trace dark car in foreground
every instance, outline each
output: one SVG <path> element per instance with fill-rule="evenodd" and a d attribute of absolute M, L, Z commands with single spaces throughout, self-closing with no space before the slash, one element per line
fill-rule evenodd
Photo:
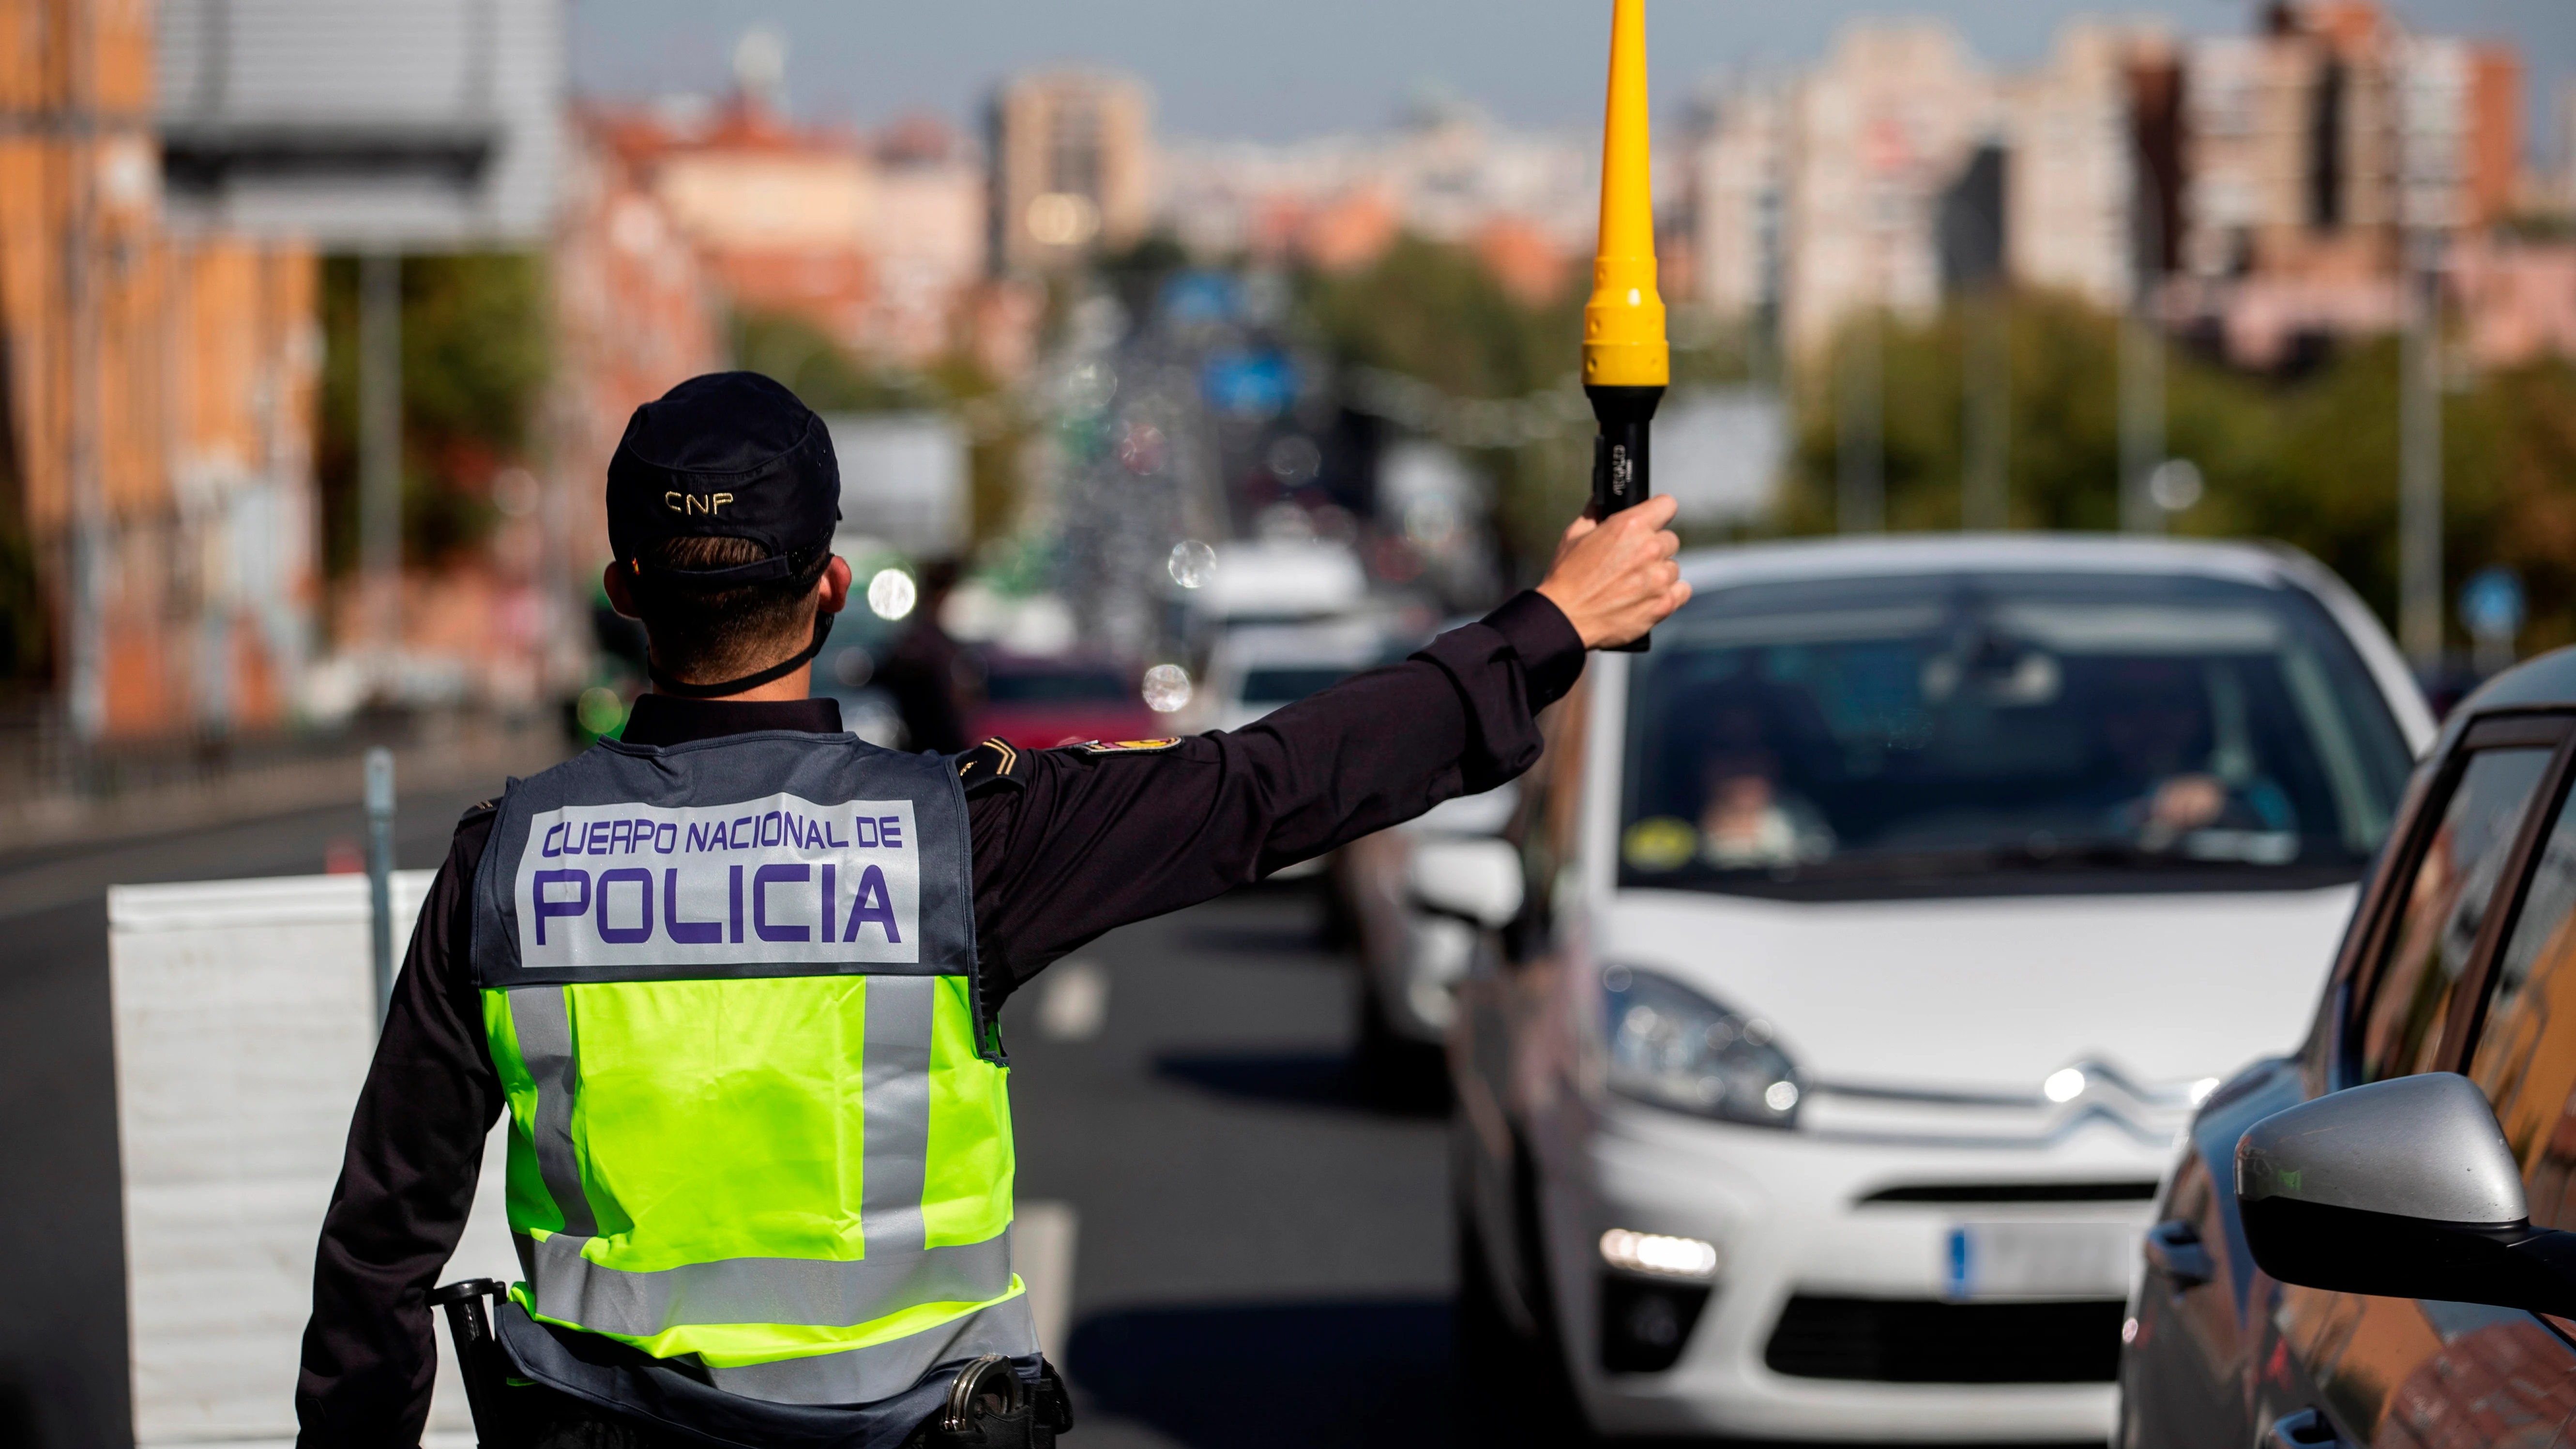
<path fill-rule="evenodd" d="M 2119 1449 L 2354 1445 L 2482 1449 L 2576 1443 L 2576 1021 L 2576 807 L 2567 786 L 2576 758 L 2576 650 L 2561 650 L 2503 674 L 2458 706 L 2418 769 L 2341 946 L 2305 1043 L 2294 1055 L 2255 1064 L 2218 1089 L 2197 1113 L 2160 1199 L 2123 1333 Z"/>

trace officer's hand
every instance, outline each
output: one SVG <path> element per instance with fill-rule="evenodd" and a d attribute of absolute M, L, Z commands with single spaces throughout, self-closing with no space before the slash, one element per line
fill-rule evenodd
<path fill-rule="evenodd" d="M 1686 602 L 1692 592 L 1673 559 L 1679 549 L 1679 537 L 1667 528 L 1678 508 L 1671 495 L 1656 495 L 1601 522 L 1580 517 L 1566 529 L 1550 569 L 1537 589 L 1559 607 L 1578 632 L 1586 649 L 1626 643 L 1644 634 Z"/>

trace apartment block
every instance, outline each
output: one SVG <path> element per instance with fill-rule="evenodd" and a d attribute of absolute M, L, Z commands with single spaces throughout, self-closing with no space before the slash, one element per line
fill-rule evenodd
<path fill-rule="evenodd" d="M 1246 255 L 1339 271 L 1370 264 L 1402 233 L 1474 248 L 1514 294 L 1536 301 L 1560 294 L 1574 265 L 1591 253 L 1597 221 L 1598 135 L 1513 129 L 1453 98 L 1433 92 L 1418 96 L 1397 125 L 1283 143 L 1181 141 L 1171 144 L 1159 159 L 1159 217 L 1192 249 L 1207 256 Z M 1658 188 L 1676 184 L 1675 177 L 1658 174 Z"/>
<path fill-rule="evenodd" d="M 2336 1 L 2275 8 L 2261 34 L 2196 40 L 2184 53 L 2184 167 L 2189 180 L 2181 221 L 2180 283 L 2168 303 L 2168 319 L 2217 334 L 2232 357 L 2259 364 L 2283 360 L 2310 337 L 2397 327 L 2406 317 L 2405 274 L 2480 236 L 2513 205 L 2519 169 L 2520 63 L 2510 52 L 2449 37 L 2410 34 L 2373 3 Z"/>
<path fill-rule="evenodd" d="M 697 252 L 728 303 L 739 310 L 782 313 L 809 321 L 841 345 L 861 354 L 920 365 L 949 352 L 984 269 L 984 170 L 961 139 L 933 120 L 910 120 L 873 139 L 841 128 L 797 126 L 759 94 L 746 90 L 717 105 L 680 98 L 649 109 L 585 111 L 581 123 L 602 164 L 634 179 Z"/>
<path fill-rule="evenodd" d="M 1933 22 L 1854 24 L 1840 34 L 1823 63 L 1801 81 L 1791 106 L 1781 326 L 1792 353 L 1813 354 L 1846 317 L 1874 309 L 1917 318 L 1936 310 L 1943 294 L 1940 237 L 1941 201 L 1981 147 L 2002 141 L 2009 118 L 1995 83 L 1947 27 Z"/>
<path fill-rule="evenodd" d="M 1143 87 L 1128 77 L 1068 69 L 1019 76 L 1002 85 L 987 113 L 991 196 L 988 257 L 996 276 L 1060 265 L 1099 249 L 1122 248 L 1142 236 L 1152 221 L 1154 165 L 1150 101 Z"/>
<path fill-rule="evenodd" d="M 2075 21 L 2060 30 L 2047 64 L 2006 84 L 2011 173 L 2007 204 L 2009 272 L 2021 284 L 2070 293 L 2106 310 L 2125 308 L 2134 299 L 2143 248 L 2153 247 L 2164 226 L 2153 132 L 2142 124 L 2141 87 L 2174 67 L 2174 45 L 2158 28 Z"/>

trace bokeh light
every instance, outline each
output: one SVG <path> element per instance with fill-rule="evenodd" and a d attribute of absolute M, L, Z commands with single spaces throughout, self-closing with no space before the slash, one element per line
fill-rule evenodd
<path fill-rule="evenodd" d="M 867 598 L 870 610 L 879 617 L 890 621 L 903 619 L 911 613 L 917 601 L 917 588 L 911 576 L 902 569 L 889 567 L 875 574 L 868 585 Z"/>
<path fill-rule="evenodd" d="M 1142 698 L 1149 708 L 1158 713 L 1170 714 L 1187 706 L 1195 690 L 1188 671 L 1177 664 L 1158 664 L 1147 670 L 1142 681 Z"/>
<path fill-rule="evenodd" d="M 1216 567 L 1216 556 L 1212 546 L 1200 540 L 1188 539 L 1174 545 L 1167 560 L 1167 570 L 1174 583 L 1183 588 L 1194 590 L 1204 588 L 1214 579 Z"/>

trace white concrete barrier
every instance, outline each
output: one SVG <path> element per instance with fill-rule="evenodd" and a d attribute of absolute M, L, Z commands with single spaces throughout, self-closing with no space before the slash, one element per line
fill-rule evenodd
<path fill-rule="evenodd" d="M 293 1397 L 318 1232 L 339 1170 L 350 1115 L 377 1037 L 369 947 L 367 879 L 361 874 L 114 887 L 109 894 L 110 959 L 126 1250 L 134 1432 L 139 1445 L 288 1443 L 295 1433 Z M 518 1276 L 502 1206 L 503 1137 L 489 1141 L 465 1241 L 441 1279 Z M 430 1443 L 470 1444 L 470 1419 L 440 1325 L 440 1364 Z M 418 870 L 393 877 L 398 944 L 407 941 L 433 873 Z"/>

